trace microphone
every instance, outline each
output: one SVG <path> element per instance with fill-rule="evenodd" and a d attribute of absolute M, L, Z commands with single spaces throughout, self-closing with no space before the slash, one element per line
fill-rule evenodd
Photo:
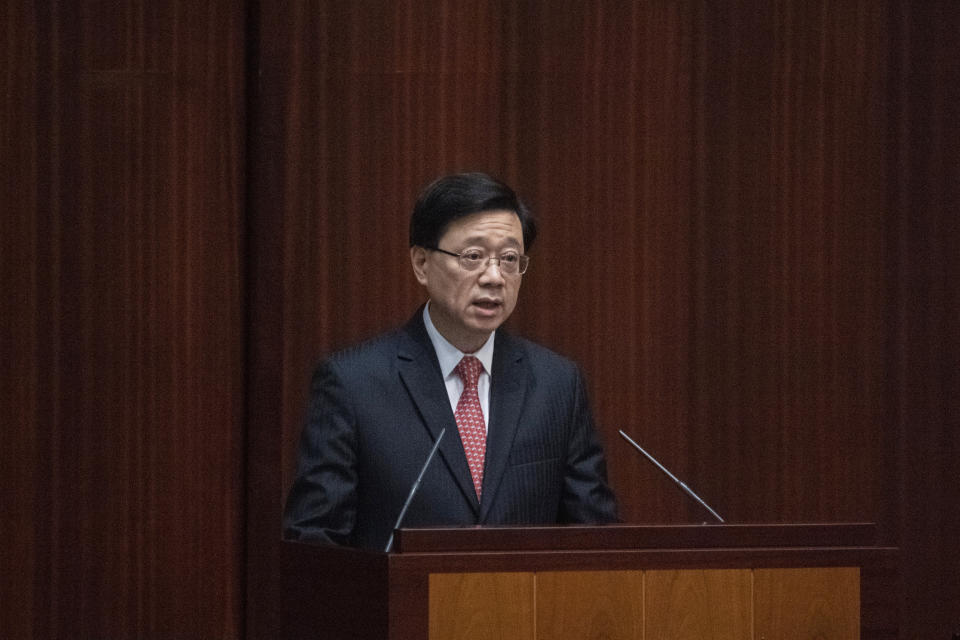
<path fill-rule="evenodd" d="M 392 547 L 395 531 L 400 527 L 406 512 L 419 487 L 423 477 L 433 458 L 445 433 L 446 428 L 443 428 L 437 438 L 420 472 L 412 486 L 391 533 L 384 551 L 385 553 L 389 553 Z"/>
<path fill-rule="evenodd" d="M 684 483 L 675 476 L 636 442 L 623 431 L 619 430 L 620 435 L 624 438 L 649 460 L 664 473 L 688 495 L 695 500 L 708 511 L 721 523 L 725 522 L 722 517 Z"/>

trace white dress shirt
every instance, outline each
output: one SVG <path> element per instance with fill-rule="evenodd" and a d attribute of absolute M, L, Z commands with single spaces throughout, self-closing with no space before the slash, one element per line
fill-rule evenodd
<path fill-rule="evenodd" d="M 472 354 L 466 354 L 455 347 L 441 335 L 432 322 L 429 312 L 429 301 L 423 310 L 423 318 L 425 326 L 438 358 L 452 410 L 454 414 L 464 387 L 462 379 L 453 371 L 465 355 L 472 355 L 481 361 L 483 368 L 478 380 L 478 394 L 483 413 L 484 427 L 488 427 L 489 407 L 490 373 L 492 365 L 495 332 L 491 332 L 490 336 L 481 348 Z"/>

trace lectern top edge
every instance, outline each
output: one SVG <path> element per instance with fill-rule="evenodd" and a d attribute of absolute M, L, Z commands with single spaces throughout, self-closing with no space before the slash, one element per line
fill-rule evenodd
<path fill-rule="evenodd" d="M 407 528 L 397 530 L 395 552 L 400 553 L 503 551 L 559 551 L 583 549 L 605 550 L 618 549 L 695 549 L 758 547 L 862 547 L 876 544 L 877 528 L 874 523 L 772 523 L 766 524 L 652 525 L 621 524 L 590 526 L 577 525 L 532 527 L 461 527 Z"/>

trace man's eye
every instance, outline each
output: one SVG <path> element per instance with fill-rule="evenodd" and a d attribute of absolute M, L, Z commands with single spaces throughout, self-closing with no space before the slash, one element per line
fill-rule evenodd
<path fill-rule="evenodd" d="M 480 261 L 483 259 L 483 255 L 479 252 L 475 251 L 469 251 L 461 254 L 463 258 L 469 261 L 474 262 Z"/>
<path fill-rule="evenodd" d="M 513 253 L 503 254 L 500 258 L 502 262 L 510 264 L 516 264 L 519 260 L 519 254 Z"/>

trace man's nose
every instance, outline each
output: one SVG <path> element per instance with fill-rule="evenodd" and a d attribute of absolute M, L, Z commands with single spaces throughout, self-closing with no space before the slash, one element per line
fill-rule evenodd
<path fill-rule="evenodd" d="M 481 278 L 490 281 L 495 281 L 502 282 L 505 280 L 502 273 L 500 265 L 500 259 L 495 257 L 487 258 L 486 264 L 482 267 Z"/>

